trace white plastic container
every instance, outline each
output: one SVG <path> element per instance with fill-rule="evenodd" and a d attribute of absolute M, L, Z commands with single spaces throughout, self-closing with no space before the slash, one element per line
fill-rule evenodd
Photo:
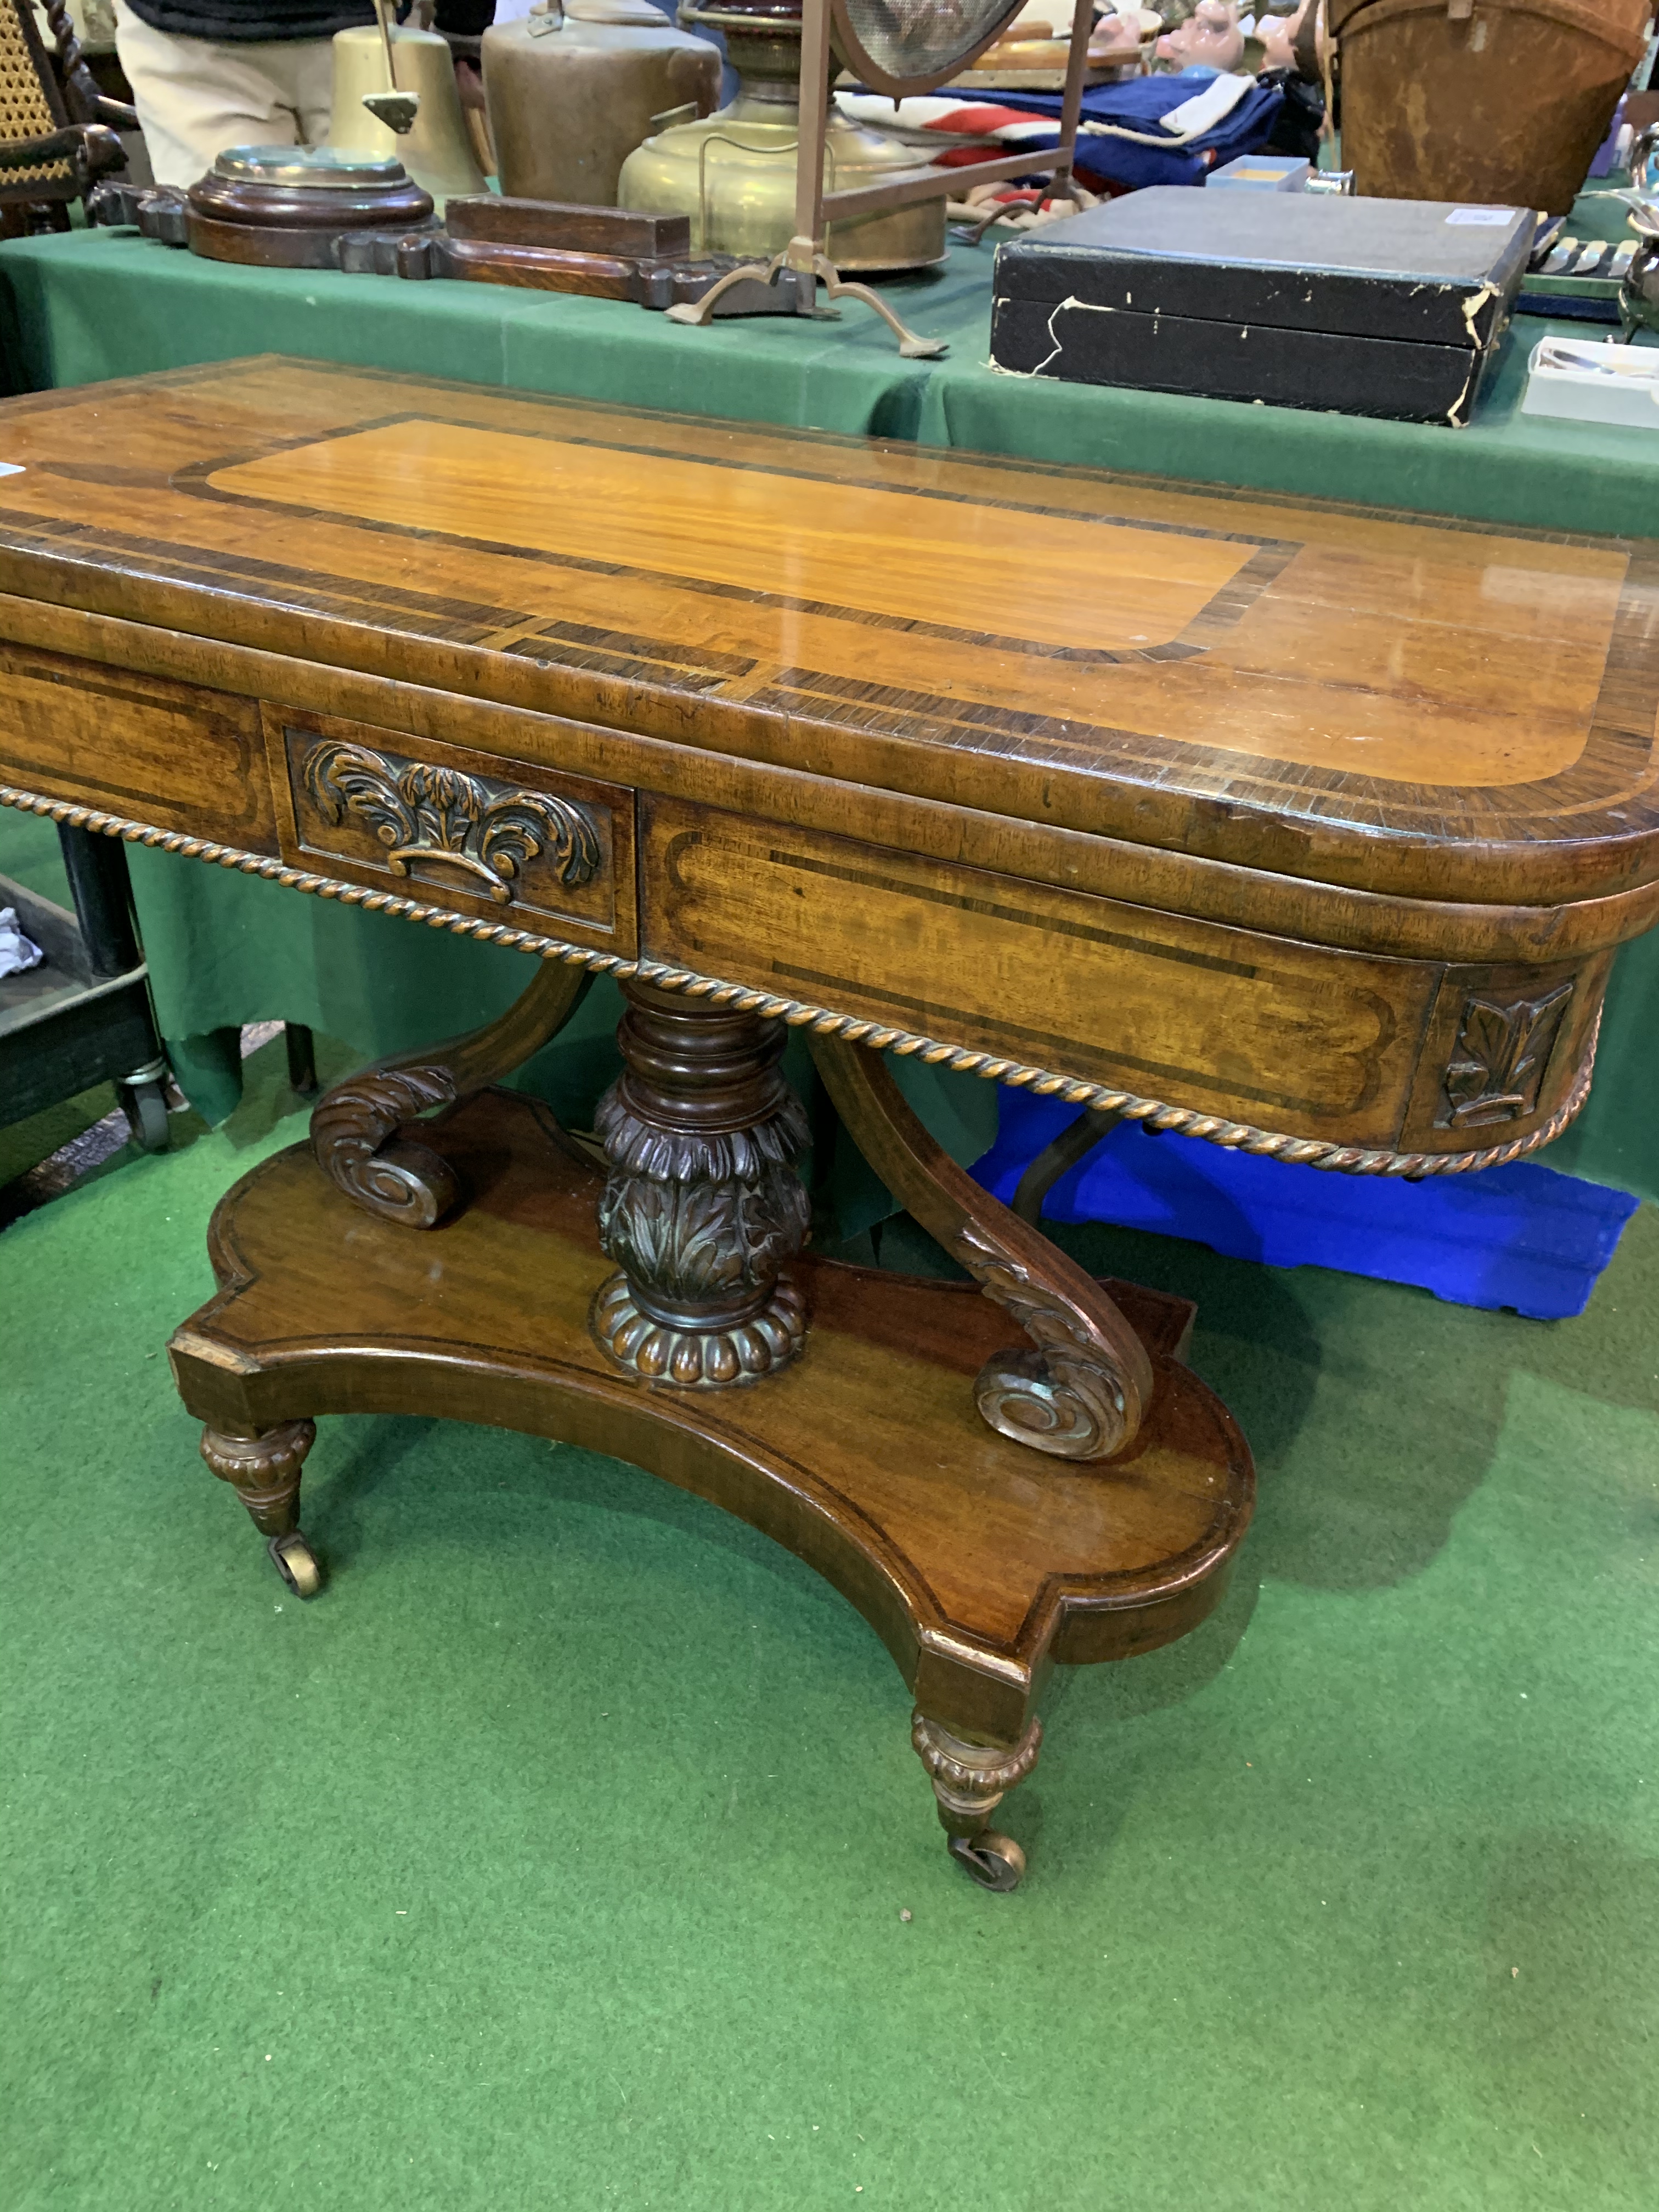
<path fill-rule="evenodd" d="M 1534 349 L 1522 413 L 1659 433 L 1659 345 L 1629 345 L 1552 336 Z"/>

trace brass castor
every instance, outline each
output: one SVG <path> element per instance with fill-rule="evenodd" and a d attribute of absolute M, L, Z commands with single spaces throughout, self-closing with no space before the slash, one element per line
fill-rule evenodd
<path fill-rule="evenodd" d="M 1012 1839 L 986 1824 L 1006 1793 L 1029 1777 L 1036 1762 L 1042 1739 L 1042 1723 L 1033 1717 L 1018 1742 L 1012 1746 L 984 1745 L 958 1737 L 918 1710 L 913 1714 L 912 1742 L 931 1778 L 951 1856 L 981 1887 L 999 1893 L 1018 1888 L 1027 1869 L 1024 1852 Z"/>
<path fill-rule="evenodd" d="M 1018 1888 L 1026 1872 L 1026 1858 L 1021 1847 L 1012 1838 L 988 1828 L 973 1838 L 947 1838 L 949 1855 L 981 1887 L 995 1893 L 1009 1893 Z"/>
<path fill-rule="evenodd" d="M 322 1572 L 319 1559 L 302 1534 L 296 1531 L 270 1538 L 267 1547 L 270 1557 L 288 1588 L 300 1599 L 307 1600 L 315 1595 L 322 1586 Z"/>

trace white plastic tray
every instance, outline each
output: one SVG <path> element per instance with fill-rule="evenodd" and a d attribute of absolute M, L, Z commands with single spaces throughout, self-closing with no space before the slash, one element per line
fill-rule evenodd
<path fill-rule="evenodd" d="M 1532 355 L 1522 412 L 1597 424 L 1608 424 L 1659 434 L 1659 345 L 1631 345 L 1553 336 L 1540 342 Z"/>

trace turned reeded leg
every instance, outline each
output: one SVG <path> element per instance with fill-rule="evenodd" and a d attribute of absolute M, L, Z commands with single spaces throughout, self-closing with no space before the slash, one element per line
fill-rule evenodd
<path fill-rule="evenodd" d="M 751 1382 L 789 1361 L 799 1348 L 806 1327 L 803 1300 L 786 1264 L 803 1247 L 809 1222 L 809 1200 L 793 1164 L 810 1142 L 804 1109 L 775 1066 L 787 1041 L 781 1024 L 631 982 L 623 987 L 629 1007 L 617 1032 L 626 1070 L 601 1101 L 595 1121 L 611 1170 L 599 1208 L 600 1245 L 620 1270 L 599 1289 L 589 1322 L 599 1346 L 620 1365 L 651 1382 L 705 1389 Z"/>
<path fill-rule="evenodd" d="M 419 1115 L 453 1103 L 514 1071 L 556 1034 L 574 1012 L 591 979 L 586 969 L 547 961 L 520 998 L 497 1021 L 466 1036 L 387 1060 L 333 1088 L 319 1101 L 310 1117 L 311 1142 L 317 1161 L 343 1191 L 366 1210 L 408 1226 L 429 1230 L 453 1209 L 462 1195 L 453 1170 L 434 1151 L 401 1132 L 403 1124 Z"/>
<path fill-rule="evenodd" d="M 1154 1387 L 1152 1364 L 1138 1334 L 1098 1283 L 1057 1249 L 1041 1231 L 989 1195 L 936 1144 L 905 1101 L 880 1053 L 840 1039 L 820 1037 L 811 1046 L 820 1074 L 842 1120 L 864 1155 L 912 1216 L 1024 1330 L 1032 1348 L 1010 1351 L 986 1363 L 974 1386 L 978 1411 L 999 1434 L 1056 1456 L 1085 1461 L 1111 1457 L 1129 1449 L 1139 1431 Z"/>
<path fill-rule="evenodd" d="M 1004 1893 L 1017 1887 L 1025 1871 L 1025 1856 L 1017 1843 L 989 1827 L 989 1818 L 1006 1794 L 1027 1778 L 1036 1763 L 1042 1740 L 1041 1723 L 1034 1718 L 1018 1742 L 1012 1747 L 980 1745 L 958 1737 L 917 1710 L 913 1717 L 912 1742 L 931 1780 L 951 1856 L 982 1887 Z"/>
<path fill-rule="evenodd" d="M 258 1530 L 266 1537 L 269 1553 L 287 1585 L 301 1599 L 313 1595 L 322 1583 L 319 1564 L 297 1525 L 302 1464 L 316 1437 L 315 1424 L 308 1419 L 287 1422 L 256 1435 L 241 1435 L 204 1428 L 200 1453 L 214 1475 L 234 1485 Z"/>

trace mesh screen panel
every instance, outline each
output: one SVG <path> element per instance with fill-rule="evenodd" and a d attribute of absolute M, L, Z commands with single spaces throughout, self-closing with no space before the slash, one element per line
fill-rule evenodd
<path fill-rule="evenodd" d="M 999 26 L 1018 15 L 1024 0 L 843 0 L 848 22 L 868 58 L 893 79 L 940 81 L 952 74 Z"/>
<path fill-rule="evenodd" d="M 0 0 L 0 141 L 15 142 L 49 136 L 61 127 L 40 85 L 34 59 L 17 13 L 18 0 Z M 73 173 L 69 161 L 60 160 L 18 170 L 0 170 L 0 186 L 69 179 Z"/>

